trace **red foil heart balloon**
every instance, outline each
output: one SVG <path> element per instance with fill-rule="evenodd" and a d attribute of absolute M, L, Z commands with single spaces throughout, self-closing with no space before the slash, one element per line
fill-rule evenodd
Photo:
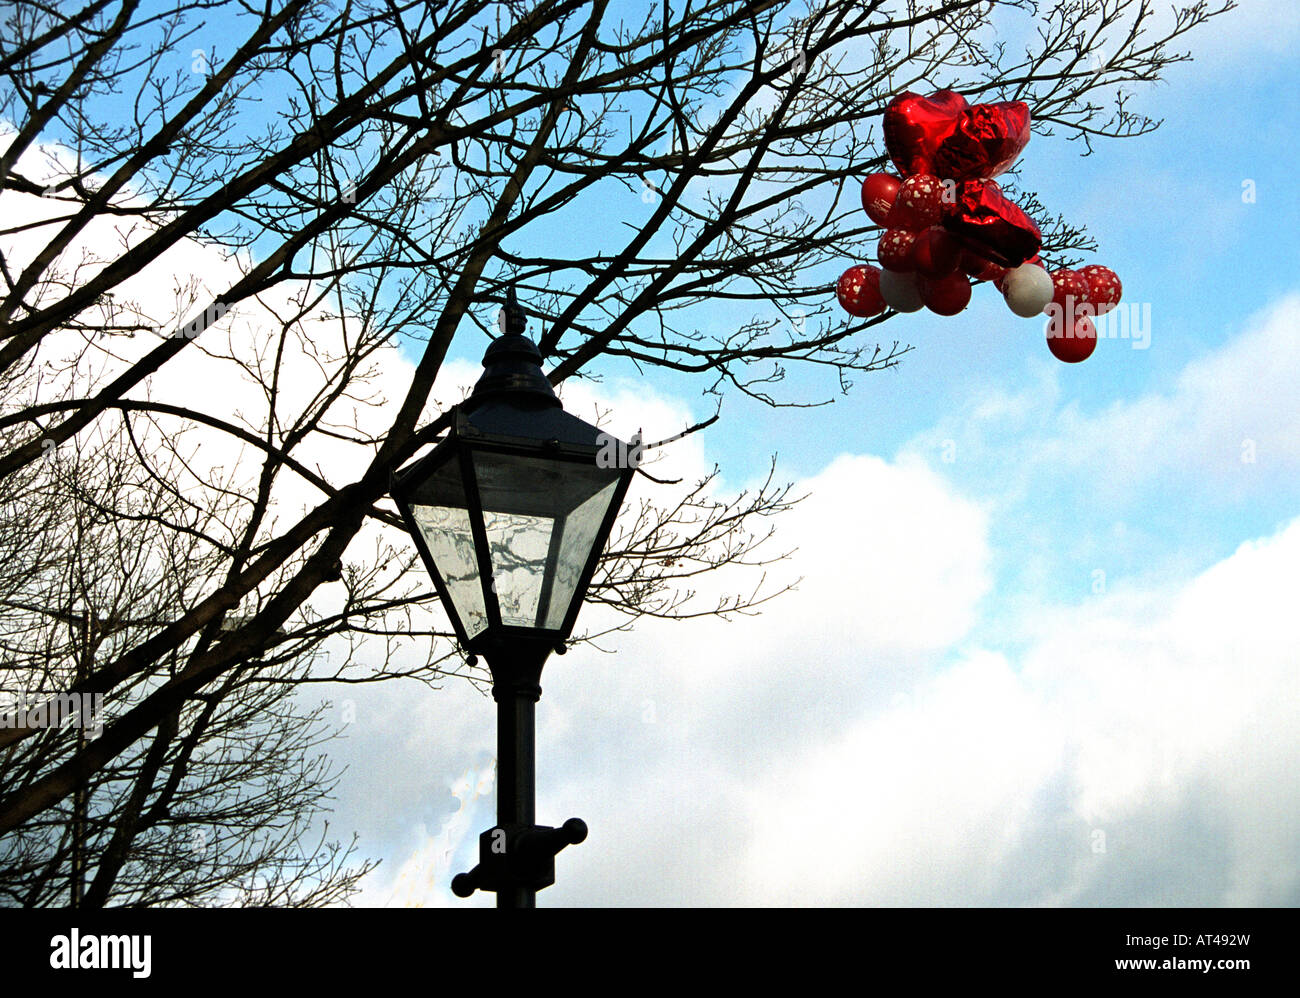
<path fill-rule="evenodd" d="M 1022 102 L 1004 102 L 993 104 L 980 104 L 971 106 L 960 114 L 951 131 L 942 141 L 934 156 L 934 172 L 941 177 L 959 180 L 993 178 L 1012 166 L 1030 138 L 1030 114 L 1028 106 Z"/>
<path fill-rule="evenodd" d="M 934 173 L 933 163 L 941 145 L 957 126 L 959 118 L 970 106 L 964 97 L 952 90 L 941 90 L 926 98 L 909 91 L 896 97 L 886 108 L 883 119 L 883 128 L 886 147 L 892 160 L 904 177 L 920 173 Z"/>
<path fill-rule="evenodd" d="M 943 225 L 964 246 L 986 259 L 1008 268 L 1016 267 L 1033 257 L 1041 246 L 1042 236 L 1038 226 L 1022 209 L 1004 196 L 996 181 L 966 180 L 957 185 L 956 203 L 948 206 Z"/>

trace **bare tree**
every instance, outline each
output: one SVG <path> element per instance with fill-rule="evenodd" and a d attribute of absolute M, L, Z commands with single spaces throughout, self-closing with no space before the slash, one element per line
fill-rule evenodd
<path fill-rule="evenodd" d="M 372 863 L 347 864 L 351 848 L 308 837 L 314 820 L 326 807 L 337 777 L 320 746 L 333 732 L 324 719 L 326 706 L 306 707 L 282 681 L 304 673 L 305 657 L 291 654 L 242 663 L 161 720 L 152 734 L 90 776 L 73 796 L 0 838 L 0 903 L 25 906 L 62 904 L 80 907 L 213 904 L 234 901 L 303 905 L 345 900 Z M 57 694 L 73 686 L 100 660 L 131 646 L 192 605 L 221 570 L 223 558 L 200 540 L 200 533 L 216 529 L 235 504 L 223 496 L 209 510 L 180 503 L 173 493 L 139 477 L 129 422 L 123 417 L 95 426 L 108 439 L 71 444 L 7 482 L 21 487 L 0 497 L 0 543 L 6 554 L 0 573 L 0 714 L 4 723 L 31 724 L 34 735 L 0 754 L 0 785 L 19 789 L 84 749 L 113 714 L 126 711 L 176 672 L 188 648 L 177 649 L 159 669 L 139 675 L 104 700 L 72 703 Z M 31 710 L 52 701 L 69 711 L 33 719 Z"/>
<path fill-rule="evenodd" d="M 0 155 L 0 196 L 15 209 L 0 217 L 0 376 L 31 369 L 80 336 L 77 390 L 50 400 L 36 392 L 5 401 L 0 479 L 18 489 L 41 456 L 117 419 L 154 431 L 132 460 L 156 484 L 183 431 L 218 436 L 241 450 L 247 489 L 193 475 L 182 501 L 205 489 L 233 504 L 221 530 L 168 521 L 164 529 L 194 537 L 219 568 L 174 612 L 119 643 L 101 645 L 68 691 L 139 694 L 96 738 L 0 789 L 0 835 L 56 817 L 78 788 L 147 749 L 151 731 L 240 675 L 267 682 L 277 656 L 307 653 L 325 638 L 403 640 L 408 622 L 432 645 L 422 678 L 462 672 L 438 627 L 417 626 L 432 594 L 378 529 L 398 524 L 386 497 L 390 474 L 447 427 L 432 392 L 455 335 L 476 342 L 512 282 L 529 311 L 553 383 L 596 376 L 618 364 L 671 371 L 720 397 L 738 392 L 777 406 L 827 402 L 781 392 L 792 365 L 828 371 L 828 397 L 861 375 L 897 364 L 908 348 L 875 341 L 888 316 L 848 322 L 829 306 L 831 282 L 874 230 L 858 209 L 855 178 L 884 166 L 877 119 L 897 91 L 945 86 L 977 99 L 1026 100 L 1038 128 L 1082 141 L 1141 135 L 1157 125 L 1134 110 L 1132 90 L 1188 56 L 1168 47 L 1232 3 L 1193 3 L 1164 20 L 1146 0 L 759 3 L 734 0 L 611 6 L 606 1 L 417 3 L 410 0 L 289 0 L 277 9 L 221 0 L 142 9 L 135 0 L 92 0 L 75 11 L 14 0 L 0 47 L 0 114 L 13 124 Z M 590 597 L 636 615 L 685 616 L 692 576 L 723 564 L 765 561 L 755 523 L 791 501 L 774 485 L 733 502 L 704 486 L 624 524 Z M 217 412 L 176 397 L 178 364 L 196 364 L 212 384 L 234 375 L 258 385 L 258 411 Z M 228 251 L 228 268 L 177 285 L 169 315 L 143 279 L 194 244 Z M 1046 258 L 1063 261 L 1090 248 L 1085 231 L 1019 192 L 1044 224 Z M 415 366 L 390 404 L 376 389 L 400 350 Z M 253 352 L 236 349 L 233 330 L 244 315 L 262 316 Z M 342 582 L 342 610 L 313 611 L 314 593 Z M 767 597 L 757 592 L 698 612 L 745 612 Z M 597 244 L 574 245 L 580 221 L 603 218 Z M 289 489 L 313 495 L 301 512 L 282 518 Z M 0 729 L 0 751 L 16 751 L 29 733 Z M 286 679 L 356 680 L 346 669 Z M 996 26 L 1015 24 L 1029 44 L 1002 39 Z M 711 304 L 728 302 L 738 319 L 720 321 Z M 322 447 L 347 455 L 322 471 Z M 308 386 L 289 358 L 310 358 Z"/>

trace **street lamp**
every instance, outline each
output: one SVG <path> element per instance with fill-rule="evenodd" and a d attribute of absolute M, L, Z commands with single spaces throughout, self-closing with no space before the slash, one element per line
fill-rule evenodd
<path fill-rule="evenodd" d="M 628 449 L 606 433 L 564 411 L 542 370 L 538 348 L 524 334 L 527 320 L 510 287 L 504 312 L 504 332 L 489 345 L 483 360 L 484 372 L 468 400 L 453 409 L 448 433 L 432 452 L 397 475 L 391 491 L 447 612 L 461 647 L 470 655 L 482 655 L 490 668 L 498 714 L 497 826 L 480 835 L 480 862 L 471 872 L 454 877 L 451 889 L 462 898 L 479 889 L 498 892 L 498 907 L 535 907 L 535 891 L 554 883 L 554 856 L 559 850 L 586 838 L 586 825 L 575 817 L 557 829 L 534 825 L 534 716 L 543 665 L 552 650 L 562 653 L 635 468 L 616 457 Z"/>

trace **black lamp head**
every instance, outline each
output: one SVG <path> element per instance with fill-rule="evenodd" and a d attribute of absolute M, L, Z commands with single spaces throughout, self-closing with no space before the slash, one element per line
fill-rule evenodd
<path fill-rule="evenodd" d="M 533 341 L 524 334 L 527 324 L 526 314 L 518 304 L 514 287 L 510 285 L 502 315 L 503 333 L 491 342 L 483 358 L 484 371 L 466 404 L 466 411 L 472 411 L 486 401 L 509 395 L 514 402 L 539 407 L 560 407 L 561 403 L 541 368 L 541 355 Z"/>
<path fill-rule="evenodd" d="M 568 638 L 635 469 L 633 464 L 621 460 L 627 445 L 565 410 L 542 371 L 539 350 L 521 331 L 526 319 L 510 292 L 504 321 L 507 331 L 492 342 L 483 360 L 485 370 L 468 401 L 456 406 L 448 432 L 432 451 L 400 473 L 391 489 L 465 651 L 486 656 L 494 672 L 527 650 L 538 669 L 551 650 Z"/>

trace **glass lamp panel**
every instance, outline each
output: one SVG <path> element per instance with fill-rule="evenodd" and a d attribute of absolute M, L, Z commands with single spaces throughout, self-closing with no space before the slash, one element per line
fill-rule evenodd
<path fill-rule="evenodd" d="M 474 462 L 497 597 L 503 625 L 558 630 L 562 625 L 607 508 L 615 492 L 619 471 L 584 463 L 488 452 L 475 452 Z"/>
<path fill-rule="evenodd" d="M 597 539 L 597 535 L 616 490 L 617 482 L 616 477 L 599 491 L 584 501 L 564 519 L 559 546 L 553 569 L 553 581 L 545 627 L 557 630 L 562 626 L 591 551 Z"/>
<path fill-rule="evenodd" d="M 441 466 L 412 492 L 410 506 L 411 512 L 434 564 L 440 574 L 467 635 L 470 640 L 487 628 L 488 620 L 464 487 L 459 471 L 459 462 L 453 458 Z"/>

